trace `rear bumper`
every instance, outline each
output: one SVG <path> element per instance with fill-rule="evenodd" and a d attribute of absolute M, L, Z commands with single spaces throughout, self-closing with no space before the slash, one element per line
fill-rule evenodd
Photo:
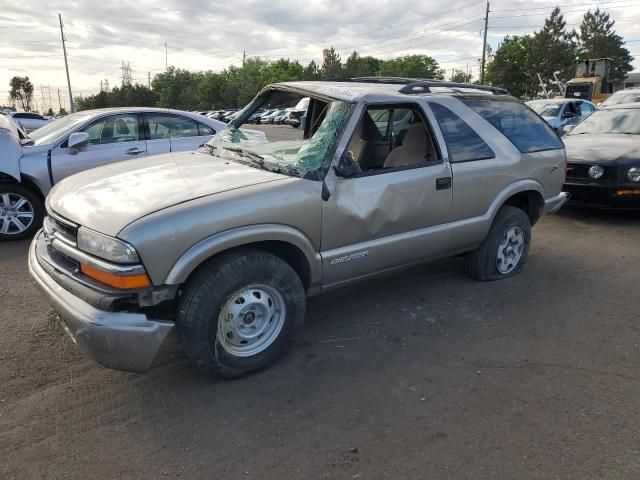
<path fill-rule="evenodd" d="M 560 192 L 559 194 L 553 197 L 549 198 L 545 200 L 542 215 L 546 214 L 553 213 L 557 212 L 570 198 L 570 194 L 566 192 Z"/>
<path fill-rule="evenodd" d="M 36 254 L 36 244 L 41 237 L 38 233 L 31 244 L 28 261 L 30 273 L 38 287 L 43 291 L 52 307 L 59 313 L 68 333 L 79 348 L 100 364 L 109 368 L 141 373 L 148 370 L 161 344 L 169 332 L 174 326 L 173 322 L 149 319 L 145 314 L 122 312 L 111 312 L 97 309 L 65 289 L 50 276 L 39 263 Z"/>

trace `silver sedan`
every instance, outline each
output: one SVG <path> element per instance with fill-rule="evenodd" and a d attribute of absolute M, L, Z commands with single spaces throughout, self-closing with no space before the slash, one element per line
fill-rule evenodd
<path fill-rule="evenodd" d="M 67 176 L 95 167 L 125 160 L 170 152 L 195 150 L 219 131 L 226 127 L 224 123 L 204 116 L 182 111 L 165 109 L 136 107 L 104 109 L 78 112 L 50 122 L 25 137 L 11 117 L 0 114 L 0 241 L 24 238 L 33 234 L 41 224 L 44 212 L 44 199 L 54 185 Z"/>

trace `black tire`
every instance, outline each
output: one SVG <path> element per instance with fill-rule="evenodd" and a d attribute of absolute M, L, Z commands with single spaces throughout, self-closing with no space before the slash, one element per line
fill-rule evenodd
<path fill-rule="evenodd" d="M 526 261 L 531 243 L 531 224 L 528 215 L 521 209 L 510 206 L 503 206 L 496 216 L 490 230 L 482 244 L 475 250 L 468 253 L 465 257 L 465 268 L 468 275 L 477 280 L 484 281 L 492 281 L 507 278 L 518 273 Z M 498 252 L 499 246 L 504 237 L 513 227 L 522 232 L 524 239 L 521 257 L 513 269 L 505 273 L 501 272 L 498 268 Z"/>
<path fill-rule="evenodd" d="M 246 249 L 222 255 L 211 260 L 199 268 L 187 282 L 178 305 L 176 324 L 178 334 L 191 361 L 198 367 L 226 378 L 233 378 L 262 369 L 271 364 L 285 352 L 291 338 L 294 328 L 302 324 L 305 310 L 305 291 L 300 279 L 291 266 L 281 259 L 263 251 Z M 270 344 L 262 351 L 252 356 L 236 356 L 225 349 L 218 337 L 218 325 L 220 314 L 231 296 L 251 285 L 265 285 L 278 291 L 284 303 L 286 314 L 280 331 Z"/>
<path fill-rule="evenodd" d="M 4 217 L 0 217 L 0 230 L 3 226 L 6 215 L 11 214 L 11 212 L 4 213 L 4 205 L 2 194 L 8 194 L 13 196 L 18 195 L 24 198 L 30 203 L 33 214 L 32 221 L 24 231 L 18 231 L 16 225 L 9 225 L 9 233 L 0 233 L 0 241 L 8 241 L 19 240 L 32 237 L 42 224 L 44 216 L 44 205 L 39 195 L 22 185 L 11 183 L 0 183 L 0 216 L 4 214 Z"/>

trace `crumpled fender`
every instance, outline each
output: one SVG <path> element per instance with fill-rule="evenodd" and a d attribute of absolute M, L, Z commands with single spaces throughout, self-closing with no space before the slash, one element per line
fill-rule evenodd
<path fill-rule="evenodd" d="M 21 180 L 20 171 L 20 160 L 22 156 L 22 148 L 17 133 L 0 125 L 0 172 L 10 176 L 19 181 Z"/>

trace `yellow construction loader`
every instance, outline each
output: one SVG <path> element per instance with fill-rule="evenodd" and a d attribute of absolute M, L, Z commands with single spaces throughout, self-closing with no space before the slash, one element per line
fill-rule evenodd
<path fill-rule="evenodd" d="M 603 101 L 613 93 L 613 85 L 610 78 L 613 61 L 609 58 L 598 58 L 596 59 L 576 60 L 575 65 L 574 77 L 566 83 L 565 98 L 576 98 L 590 101 L 597 104 Z"/>

